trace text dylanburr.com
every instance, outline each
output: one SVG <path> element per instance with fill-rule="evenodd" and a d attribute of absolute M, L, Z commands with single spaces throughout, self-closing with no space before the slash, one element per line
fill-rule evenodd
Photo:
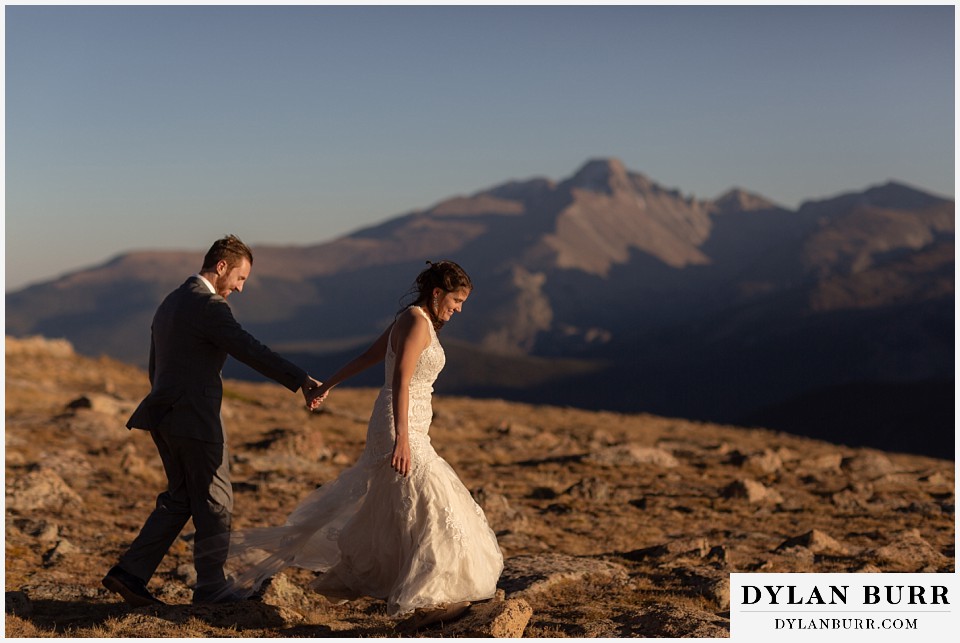
<path fill-rule="evenodd" d="M 960 630 L 960 592 L 956 574 L 940 573 L 785 573 L 781 574 L 751 573 L 735 573 L 730 575 L 731 637 L 733 641 L 810 640 L 825 641 L 875 641 L 879 640 L 924 641 L 953 640 Z"/>

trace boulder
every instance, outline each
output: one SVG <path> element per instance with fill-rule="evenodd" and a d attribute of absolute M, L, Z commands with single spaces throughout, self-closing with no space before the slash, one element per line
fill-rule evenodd
<path fill-rule="evenodd" d="M 606 481 L 599 478 L 589 477 L 583 479 L 566 489 L 562 494 L 572 496 L 573 498 L 582 499 L 593 501 L 604 501 L 609 500 L 613 492 L 610 484 Z"/>
<path fill-rule="evenodd" d="M 676 467 L 679 463 L 673 455 L 663 449 L 633 444 L 623 444 L 605 448 L 589 453 L 582 459 L 586 463 L 607 467 L 636 466 L 644 466 L 651 465 L 666 468 Z"/>
<path fill-rule="evenodd" d="M 809 473 L 815 473 L 829 471 L 839 471 L 843 458 L 842 454 L 838 452 L 831 452 L 811 457 L 800 459 L 797 465 L 796 471 L 798 474 Z"/>
<path fill-rule="evenodd" d="M 771 503 L 775 504 L 783 501 L 782 496 L 775 490 L 767 487 L 761 483 L 755 480 L 746 478 L 734 481 L 722 489 L 720 493 L 722 497 L 726 498 L 745 499 L 751 503 Z"/>
<path fill-rule="evenodd" d="M 703 558 L 712 550 L 706 538 L 686 538 L 673 540 L 662 544 L 635 550 L 622 554 L 624 558 L 638 562 L 649 559 L 691 558 L 689 557 Z"/>
<path fill-rule="evenodd" d="M 281 572 L 275 575 L 263 592 L 262 599 L 264 603 L 302 613 L 310 608 L 310 602 L 303 588 L 297 584 L 290 581 L 286 574 Z"/>
<path fill-rule="evenodd" d="M 152 466 L 145 458 L 141 456 L 137 448 L 131 441 L 124 445 L 120 452 L 120 468 L 124 474 L 144 480 L 153 481 L 158 479 L 162 473 L 162 469 L 158 466 Z"/>
<path fill-rule="evenodd" d="M 24 513 L 36 511 L 49 511 L 57 513 L 69 508 L 82 505 L 84 500 L 58 475 L 54 471 L 47 469 L 39 469 L 28 473 L 16 479 L 7 491 L 6 504 L 8 508 Z"/>
<path fill-rule="evenodd" d="M 56 565 L 62 562 L 66 558 L 83 551 L 67 539 L 60 539 L 54 547 L 45 554 L 44 559 L 46 565 Z"/>
<path fill-rule="evenodd" d="M 863 511 L 868 509 L 870 493 L 866 493 L 859 492 L 852 487 L 848 487 L 838 492 L 831 494 L 830 499 L 832 504 L 841 510 L 849 512 L 856 511 Z"/>
<path fill-rule="evenodd" d="M 560 554 L 518 555 L 507 559 L 498 586 L 504 590 L 508 596 L 521 596 L 545 591 L 562 582 L 582 579 L 586 577 L 601 577 L 609 581 L 627 581 L 628 573 L 625 567 L 617 563 L 584 556 L 572 556 Z"/>
<path fill-rule="evenodd" d="M 779 446 L 773 451 L 780 459 L 782 463 L 795 462 L 801 459 L 801 454 L 791 448 L 783 446 Z"/>
<path fill-rule="evenodd" d="M 841 465 L 842 470 L 857 477 L 876 478 L 895 472 L 896 468 L 887 456 L 881 453 L 870 451 L 863 451 L 854 456 L 848 457 L 843 459 Z"/>
<path fill-rule="evenodd" d="M 480 488 L 473 491 L 473 496 L 482 509 L 491 528 L 497 533 L 505 530 L 516 531 L 522 531 L 527 524 L 527 518 L 523 512 L 512 506 L 509 500 L 503 495 L 484 488 Z"/>
<path fill-rule="evenodd" d="M 197 577 L 196 569 L 192 563 L 185 563 L 178 565 L 173 575 L 182 581 L 189 587 L 194 587 L 196 583 Z"/>
<path fill-rule="evenodd" d="M 328 460 L 334 455 L 325 442 L 322 432 L 307 426 L 300 430 L 283 427 L 276 427 L 266 432 L 262 439 L 245 444 L 244 447 L 253 451 L 293 455 L 312 461 Z"/>
<path fill-rule="evenodd" d="M 82 488 L 88 484 L 92 476 L 94 469 L 86 455 L 78 450 L 66 448 L 53 451 L 44 451 L 39 457 L 41 469 L 49 470 L 57 474 L 69 485 Z"/>
<path fill-rule="evenodd" d="M 729 608 L 730 586 L 729 572 L 720 570 L 710 567 L 697 567 L 693 568 L 679 567 L 674 570 L 674 575 L 680 579 L 684 584 L 698 594 L 712 601 L 722 608 Z"/>
<path fill-rule="evenodd" d="M 70 358 L 75 356 L 75 352 L 71 343 L 65 339 L 48 339 L 41 336 L 33 336 L 22 338 L 17 338 L 5 336 L 5 353 L 7 357 L 45 357 Z"/>
<path fill-rule="evenodd" d="M 23 533 L 36 539 L 39 543 L 52 544 L 59 540 L 60 526 L 44 519 L 22 518 L 14 522 L 15 526 Z"/>
<path fill-rule="evenodd" d="M 125 419 L 129 417 L 135 409 L 137 405 L 132 402 L 109 395 L 94 393 L 87 393 L 67 404 L 66 408 L 71 411 L 77 411 L 88 410 L 93 412 Z"/>
<path fill-rule="evenodd" d="M 544 431 L 521 423 L 510 421 L 502 421 L 497 428 L 497 432 L 501 435 L 524 440 L 537 437 Z"/>
<path fill-rule="evenodd" d="M 591 447 L 606 447 L 614 445 L 620 442 L 619 437 L 614 435 L 606 429 L 602 428 L 592 430 L 590 437 L 590 443 Z"/>
<path fill-rule="evenodd" d="M 943 472 L 939 471 L 937 471 L 924 475 L 919 478 L 919 481 L 934 487 L 948 487 L 952 488 L 953 484 L 953 479 L 949 477 Z"/>
<path fill-rule="evenodd" d="M 779 472 L 783 469 L 783 462 L 781 458 L 777 453 L 770 449 L 765 449 L 761 452 L 749 454 L 742 459 L 741 467 L 752 472 L 763 474 L 771 474 Z"/>
<path fill-rule="evenodd" d="M 782 543 L 777 547 L 777 551 L 780 551 L 797 547 L 804 547 L 814 553 L 838 556 L 844 556 L 850 554 L 849 548 L 839 542 L 824 532 L 816 529 L 814 529 L 805 533 L 787 540 Z"/>
<path fill-rule="evenodd" d="M 925 540 L 917 529 L 911 529 L 894 534 L 890 544 L 868 552 L 867 557 L 876 561 L 880 564 L 885 572 L 928 572 L 945 571 L 952 566 L 952 559 L 947 557 L 933 547 Z"/>
<path fill-rule="evenodd" d="M 771 573 L 806 573 L 819 571 L 816 566 L 816 555 L 808 548 L 801 546 L 797 546 L 775 551 L 775 555 L 768 559 L 761 561 L 749 570 L 753 571 Z"/>
<path fill-rule="evenodd" d="M 533 614 L 533 610 L 527 601 L 522 598 L 506 599 L 503 590 L 498 590 L 497 595 L 489 601 L 473 604 L 463 617 L 449 624 L 443 625 L 443 637 L 522 638 L 523 633 Z"/>

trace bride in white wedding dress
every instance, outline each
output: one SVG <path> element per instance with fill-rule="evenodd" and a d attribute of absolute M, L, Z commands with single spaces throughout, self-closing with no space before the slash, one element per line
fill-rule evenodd
<path fill-rule="evenodd" d="M 415 611 L 407 625 L 420 626 L 457 617 L 473 602 L 493 597 L 504 562 L 495 536 L 482 512 L 449 464 L 436 453 L 430 439 L 432 387 L 446 360 L 436 332 L 460 310 L 473 288 L 469 278 L 457 264 L 447 261 L 432 264 L 416 278 L 416 299 L 369 348 L 323 383 L 311 408 L 316 408 L 334 386 L 382 360 L 385 364 L 385 382 L 374 405 L 369 423 L 365 448 L 357 463 L 305 497 L 288 517 L 284 526 L 244 530 L 232 534 L 229 561 L 239 568 L 231 591 L 238 597 L 253 594 L 262 583 L 285 567 L 294 566 L 324 572 L 311 586 L 320 594 L 339 601 L 365 596 L 386 600 L 390 616 L 403 616 Z"/>

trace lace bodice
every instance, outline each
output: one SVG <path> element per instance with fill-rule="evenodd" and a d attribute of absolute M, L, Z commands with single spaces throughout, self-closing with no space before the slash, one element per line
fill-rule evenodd
<path fill-rule="evenodd" d="M 408 307 L 427 319 L 431 339 L 430 344 L 422 351 L 410 383 L 411 395 L 426 393 L 428 396 L 433 390 L 432 386 L 445 364 L 445 354 L 432 323 L 427 316 L 419 306 Z M 392 330 L 385 359 L 385 380 L 384 387 L 388 389 L 392 387 L 392 379 L 395 365 L 396 355 L 392 345 L 392 337 Z"/>
<path fill-rule="evenodd" d="M 431 402 L 434 384 L 445 363 L 445 355 L 431 321 L 428 325 L 430 336 L 430 343 L 420 355 L 409 385 L 410 392 L 409 427 L 411 431 L 427 432 L 432 418 L 432 407 Z M 396 359 L 396 354 L 392 346 L 392 331 L 385 358 L 383 393 L 392 398 L 392 382 Z M 409 307 L 429 321 L 427 315 L 417 306 Z"/>

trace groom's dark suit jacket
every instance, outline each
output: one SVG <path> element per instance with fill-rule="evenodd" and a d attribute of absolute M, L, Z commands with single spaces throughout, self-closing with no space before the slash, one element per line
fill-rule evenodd
<path fill-rule="evenodd" d="M 166 297 L 156 312 L 152 323 L 149 374 L 152 389 L 127 422 L 127 428 L 163 431 L 173 435 L 218 443 L 225 442 L 220 412 L 223 391 L 221 369 L 228 354 L 293 391 L 297 391 L 307 376 L 306 372 L 273 352 L 244 330 L 235 319 L 225 298 L 210 291 L 198 276 L 193 276 Z"/>

